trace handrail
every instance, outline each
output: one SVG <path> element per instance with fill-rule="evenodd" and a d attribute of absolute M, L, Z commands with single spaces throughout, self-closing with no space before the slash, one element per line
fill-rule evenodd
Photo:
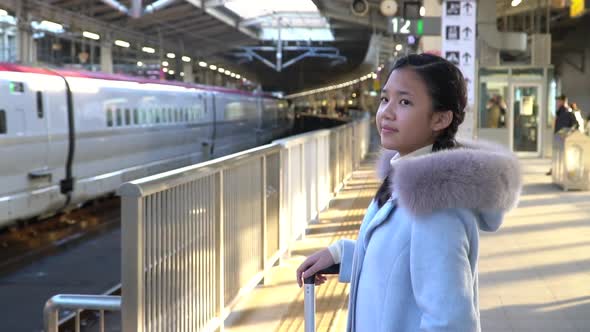
<path fill-rule="evenodd" d="M 247 160 L 280 150 L 280 146 L 276 144 L 268 144 L 260 147 L 251 149 L 197 164 L 165 172 L 140 179 L 123 184 L 116 193 L 122 197 L 142 197 L 173 187 L 178 184 L 184 183 L 190 180 L 196 180 L 200 178 L 205 177 L 217 172 L 222 169 L 230 168 Z"/>
<path fill-rule="evenodd" d="M 47 301 L 44 307 L 43 313 L 44 319 L 44 332 L 58 332 L 59 324 L 59 310 L 64 309 L 73 309 L 77 310 L 76 317 L 76 321 L 79 322 L 79 310 L 97 310 L 101 311 L 101 331 L 104 331 L 104 311 L 121 311 L 121 296 L 107 295 L 86 295 L 64 294 L 60 294 L 54 296 Z"/>

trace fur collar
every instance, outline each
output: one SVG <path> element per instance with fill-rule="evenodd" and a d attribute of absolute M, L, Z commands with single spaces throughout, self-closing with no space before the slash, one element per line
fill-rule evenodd
<path fill-rule="evenodd" d="M 383 150 L 377 164 L 377 173 L 382 180 L 389 174 L 390 186 L 397 195 L 399 204 L 415 214 L 426 214 L 440 209 L 451 208 L 464 208 L 476 210 L 485 213 L 492 211 L 504 213 L 516 206 L 522 185 L 519 161 L 513 153 L 498 145 L 480 140 L 476 142 L 461 142 L 461 147 L 456 149 L 439 151 L 423 156 L 400 160 L 393 170 L 388 162 L 397 152 L 389 150 Z"/>

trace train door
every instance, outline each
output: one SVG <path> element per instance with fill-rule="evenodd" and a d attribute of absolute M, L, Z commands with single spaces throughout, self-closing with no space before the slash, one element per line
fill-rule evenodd
<path fill-rule="evenodd" d="M 25 112 L 24 116 L 26 129 L 33 138 L 30 142 L 34 142 L 32 148 L 36 153 L 33 162 L 28 170 L 28 178 L 32 187 L 36 188 L 50 185 L 52 181 L 52 171 L 49 166 L 50 152 L 50 145 L 49 124 L 47 111 L 48 99 L 47 93 L 43 89 L 34 90 L 33 88 L 30 92 L 31 96 L 29 106 L 19 112 Z"/>

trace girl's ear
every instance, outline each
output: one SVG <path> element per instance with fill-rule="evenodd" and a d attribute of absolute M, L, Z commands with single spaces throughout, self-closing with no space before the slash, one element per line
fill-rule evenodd
<path fill-rule="evenodd" d="M 433 115 L 431 121 L 431 129 L 434 131 L 439 131 L 443 130 L 449 126 L 452 122 L 453 118 L 453 112 L 449 110 L 450 111 L 438 112 L 433 112 Z"/>

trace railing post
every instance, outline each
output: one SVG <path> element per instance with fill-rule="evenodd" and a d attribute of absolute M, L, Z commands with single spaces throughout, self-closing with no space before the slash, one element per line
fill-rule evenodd
<path fill-rule="evenodd" d="M 58 324 L 58 308 L 55 304 L 51 298 L 45 305 L 44 310 L 44 332 L 58 332 L 59 327 Z"/>
<path fill-rule="evenodd" d="M 143 332 L 143 325 L 144 284 L 143 243 L 143 199 L 140 194 L 134 196 L 128 195 L 129 191 L 121 189 L 122 237 L 122 288 L 124 292 L 122 299 L 122 330 Z"/>
<path fill-rule="evenodd" d="M 262 239 L 261 244 L 262 248 L 261 249 L 261 267 L 264 274 L 261 284 L 265 285 L 269 283 L 269 275 L 267 275 L 268 264 L 268 240 L 267 209 L 267 159 L 266 155 L 263 155 L 261 161 L 261 173 L 262 177 L 261 190 L 261 207 L 262 211 L 261 216 L 262 216 L 261 229 L 262 234 L 261 239 Z"/>
<path fill-rule="evenodd" d="M 224 273 L 224 212 L 223 214 L 224 206 L 224 181 L 223 170 L 220 170 L 217 177 L 218 190 L 217 193 L 218 195 L 216 207 L 217 212 L 216 229 L 216 258 L 217 285 L 216 294 L 218 307 L 217 308 L 217 316 L 220 320 L 219 328 L 216 331 L 222 332 L 224 329 L 224 319 L 225 302 L 224 295 L 225 289 L 224 282 L 225 278 Z"/>

